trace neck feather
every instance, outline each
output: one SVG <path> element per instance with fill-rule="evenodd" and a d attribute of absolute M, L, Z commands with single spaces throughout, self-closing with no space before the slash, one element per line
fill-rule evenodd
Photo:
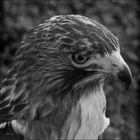
<path fill-rule="evenodd" d="M 83 92 L 85 92 L 80 98 L 75 107 L 72 108 L 71 113 L 67 120 L 66 124 L 64 127 L 64 136 L 62 136 L 63 138 L 72 139 L 98 139 L 98 137 L 105 129 L 109 124 L 109 119 L 105 117 L 106 101 L 105 95 L 103 91 L 102 85 L 99 86 L 91 90 L 87 90 Z"/>

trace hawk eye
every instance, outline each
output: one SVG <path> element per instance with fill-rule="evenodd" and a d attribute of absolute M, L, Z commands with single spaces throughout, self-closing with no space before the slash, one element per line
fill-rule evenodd
<path fill-rule="evenodd" d="M 76 54 L 73 54 L 72 58 L 74 62 L 78 64 L 82 64 L 86 62 L 88 60 L 88 56 L 84 54 L 80 53 Z"/>

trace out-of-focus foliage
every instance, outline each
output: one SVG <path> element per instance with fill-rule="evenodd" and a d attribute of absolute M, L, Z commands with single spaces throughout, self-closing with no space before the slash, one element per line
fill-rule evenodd
<path fill-rule="evenodd" d="M 138 19 L 138 2 L 135 0 L 72 0 L 14 0 L 10 1 L 6 0 L 0 2 L 1 6 L 0 12 L 1 12 L 0 16 L 1 20 L 0 27 L 0 83 L 5 76 L 8 69 L 12 65 L 15 52 L 19 46 L 22 39 L 25 34 L 31 29 L 43 21 L 49 18 L 54 15 L 65 14 L 80 14 L 94 19 L 98 21 L 107 27 L 119 38 L 122 54 L 127 63 L 130 67 L 132 71 L 133 77 L 133 84 L 131 88 L 127 92 L 119 82 L 114 79 L 106 82 L 105 90 L 107 98 L 107 116 L 109 116 L 111 120 L 111 124 L 109 128 L 105 132 L 102 137 L 108 139 L 115 139 L 119 138 L 124 140 L 133 139 L 137 139 L 136 130 L 136 97 L 138 85 L 137 82 L 140 77 L 137 64 L 139 60 L 137 55 L 138 47 L 140 42 L 138 39 L 139 24 Z"/>

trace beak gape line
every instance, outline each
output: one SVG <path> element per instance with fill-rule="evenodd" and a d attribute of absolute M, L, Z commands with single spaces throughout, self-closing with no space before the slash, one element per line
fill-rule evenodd
<path fill-rule="evenodd" d="M 119 77 L 117 78 L 123 82 L 125 82 L 126 86 L 126 90 L 127 89 L 130 87 L 132 80 L 132 75 L 130 70 L 128 66 L 127 65 L 123 66 L 123 67 L 119 72 L 117 76 Z"/>
<path fill-rule="evenodd" d="M 128 66 L 122 57 L 119 51 L 115 51 L 111 56 L 111 63 L 114 64 L 115 71 L 113 70 L 114 75 L 116 75 L 119 80 L 125 83 L 126 87 L 127 90 L 130 86 L 132 81 L 132 75 L 130 70 Z"/>

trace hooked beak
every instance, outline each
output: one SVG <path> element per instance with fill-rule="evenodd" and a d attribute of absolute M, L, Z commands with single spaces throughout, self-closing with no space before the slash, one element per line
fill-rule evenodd
<path fill-rule="evenodd" d="M 130 70 L 128 66 L 125 62 L 121 55 L 119 55 L 121 54 L 117 52 L 117 53 L 112 54 L 111 62 L 113 69 L 112 67 L 113 71 L 113 75 L 117 75 L 118 79 L 123 82 L 125 83 L 126 87 L 127 90 L 130 86 L 132 81 L 132 75 Z"/>
<path fill-rule="evenodd" d="M 132 81 L 132 75 L 130 70 L 128 66 L 126 65 L 124 65 L 117 75 L 119 80 L 125 83 L 126 87 L 127 90 L 130 86 Z"/>

